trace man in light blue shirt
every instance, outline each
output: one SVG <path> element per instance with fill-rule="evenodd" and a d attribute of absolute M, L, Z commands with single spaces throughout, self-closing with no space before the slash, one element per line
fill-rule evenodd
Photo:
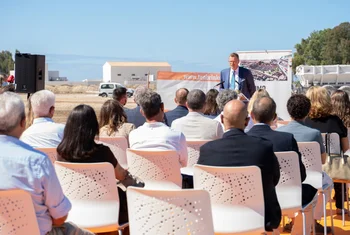
<path fill-rule="evenodd" d="M 56 148 L 60 143 L 63 137 L 64 129 L 65 125 L 57 123 L 52 120 L 55 110 L 55 94 L 48 90 L 40 90 L 33 94 L 30 99 L 30 103 L 34 119 L 32 125 L 26 130 L 25 130 L 20 138 L 21 140 L 34 148 Z"/>
<path fill-rule="evenodd" d="M 41 235 L 52 235 L 57 234 L 61 231 L 65 234 L 92 234 L 92 233 L 79 229 L 74 224 L 65 223 L 68 213 L 71 208 L 71 204 L 68 199 L 64 195 L 53 166 L 49 158 L 45 154 L 35 150 L 33 148 L 19 140 L 19 139 L 25 128 L 25 111 L 24 104 L 20 97 L 16 94 L 11 92 L 5 92 L 0 95 L 0 167 L 1 176 L 0 181 L 0 190 L 21 189 L 30 193 L 33 203 Z M 27 234 L 31 234 L 29 230 Z"/>

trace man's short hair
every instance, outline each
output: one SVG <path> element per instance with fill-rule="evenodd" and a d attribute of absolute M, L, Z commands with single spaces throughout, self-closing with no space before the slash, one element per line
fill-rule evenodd
<path fill-rule="evenodd" d="M 0 133 L 3 134 L 7 134 L 20 124 L 19 123 L 25 118 L 25 107 L 23 102 L 19 95 L 15 93 L 6 91 L 8 92 L 1 93 L 0 96 Z"/>
<path fill-rule="evenodd" d="M 30 98 L 31 105 L 34 116 L 41 117 L 47 116 L 49 114 L 50 108 L 54 106 L 55 104 L 55 94 L 52 92 L 48 90 L 42 90 L 35 92 Z"/>
<path fill-rule="evenodd" d="M 234 52 L 235 53 L 231 53 L 230 56 L 231 57 L 237 57 L 235 58 L 239 59 L 239 55 L 238 54 Z"/>
<path fill-rule="evenodd" d="M 189 108 L 195 111 L 197 110 L 201 110 L 204 107 L 206 99 L 206 95 L 205 94 L 202 90 L 198 89 L 194 89 L 189 92 L 187 96 L 187 104 L 188 108 Z"/>
<path fill-rule="evenodd" d="M 187 100 L 187 96 L 189 92 L 188 89 L 184 88 L 181 88 L 177 90 L 176 93 L 176 99 L 179 104 L 184 105 L 186 104 Z"/>
<path fill-rule="evenodd" d="M 287 103 L 287 108 L 288 112 L 291 117 L 292 118 L 296 120 L 304 119 L 308 114 L 310 110 L 311 106 L 311 102 L 310 101 L 305 95 L 301 94 L 297 94 L 290 97 Z"/>
<path fill-rule="evenodd" d="M 140 105 L 140 101 L 139 103 L 140 98 L 145 94 L 143 93 L 146 93 L 149 89 L 144 86 L 138 86 L 135 90 L 133 96 L 134 96 L 134 100 L 136 104 Z"/>
<path fill-rule="evenodd" d="M 260 123 L 266 123 L 266 124 L 270 122 L 275 118 L 276 112 L 276 105 L 275 101 L 271 98 L 266 96 L 265 96 L 258 98 L 254 103 L 252 112 L 256 121 L 257 121 Z"/>
<path fill-rule="evenodd" d="M 122 96 L 126 96 L 127 94 L 127 89 L 124 87 L 120 87 L 120 86 L 118 87 L 113 90 L 113 99 L 119 101 L 124 97 Z"/>
<path fill-rule="evenodd" d="M 237 99 L 237 95 L 236 91 L 232 90 L 222 90 L 218 95 L 216 99 L 216 102 L 218 105 L 219 110 L 222 111 L 224 110 L 224 106 L 227 105 L 225 104 L 232 100 Z"/>
<path fill-rule="evenodd" d="M 161 96 L 157 93 L 150 90 L 149 90 L 145 92 L 139 100 L 139 104 L 144 114 L 147 119 L 151 118 L 157 115 L 160 111 L 162 103 Z"/>

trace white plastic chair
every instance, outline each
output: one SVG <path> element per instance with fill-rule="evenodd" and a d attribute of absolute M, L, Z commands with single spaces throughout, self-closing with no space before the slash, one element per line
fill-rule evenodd
<path fill-rule="evenodd" d="M 312 225 L 314 229 L 313 209 L 317 201 L 316 195 L 313 200 L 307 205 L 303 207 L 302 202 L 302 190 L 300 174 L 299 158 L 296 152 L 292 151 L 285 152 L 274 152 L 279 162 L 280 168 L 280 178 L 279 182 L 276 187 L 276 191 L 278 199 L 282 212 L 282 216 L 287 216 L 293 218 L 297 212 L 301 213 L 303 218 L 303 235 L 310 234 L 311 226 Z"/>
<path fill-rule="evenodd" d="M 29 193 L 23 190 L 0 190 L 0 234 L 8 235 L 12 234 L 19 235 L 25 235 L 29 234 L 38 235 L 40 234 L 38 223 L 33 204 L 32 199 Z"/>
<path fill-rule="evenodd" d="M 118 136 L 114 137 L 99 137 L 99 142 L 109 147 L 111 151 L 112 151 L 118 162 L 124 169 L 127 169 L 128 165 L 127 166 L 126 150 L 128 147 L 128 143 L 126 138 L 122 136 Z"/>
<path fill-rule="evenodd" d="M 188 158 L 188 162 L 186 167 L 182 167 L 181 169 L 181 173 L 185 175 L 189 175 L 193 176 L 193 165 L 197 164 L 199 157 L 200 151 L 200 147 L 209 141 L 210 140 L 192 140 L 190 141 L 185 141 L 187 142 Z"/>
<path fill-rule="evenodd" d="M 333 184 L 327 185 L 323 185 L 323 179 L 322 164 L 321 157 L 320 146 L 318 142 L 298 142 L 298 146 L 299 150 L 302 155 L 302 161 L 306 169 L 306 174 L 307 176 L 304 182 L 305 183 L 310 185 L 317 189 L 318 189 L 318 194 L 322 196 L 323 211 L 324 221 L 324 235 L 328 234 L 327 233 L 327 212 L 326 207 L 327 203 L 326 198 L 331 200 L 331 193 L 333 188 Z M 333 217 L 332 212 L 332 204 L 330 201 L 330 215 L 331 221 L 332 231 L 334 231 Z"/>
<path fill-rule="evenodd" d="M 265 229 L 264 200 L 260 168 L 256 166 L 238 167 L 216 167 L 200 165 L 195 164 L 194 167 L 194 188 L 207 190 L 210 195 L 212 208 L 214 229 L 215 234 L 260 234 L 265 233 Z"/>
<path fill-rule="evenodd" d="M 50 159 L 53 164 L 54 164 L 54 163 L 57 159 L 57 152 L 56 148 L 36 148 L 36 150 L 40 151 L 46 154 Z"/>
<path fill-rule="evenodd" d="M 344 153 L 341 147 L 341 143 L 340 138 L 338 133 L 322 133 L 322 137 L 324 142 L 325 143 L 328 156 L 337 155 L 343 157 Z M 333 179 L 334 184 L 335 183 L 341 183 L 342 191 L 342 204 L 344 205 L 345 200 L 347 201 L 348 215 L 350 215 L 350 211 L 349 200 L 348 196 L 344 197 L 344 186 L 345 184 L 346 192 L 348 192 L 348 183 L 350 183 L 350 181 L 346 180 L 338 179 Z M 345 208 L 343 205 L 342 214 L 342 225 L 345 226 Z"/>
<path fill-rule="evenodd" d="M 155 151 L 145 150 L 139 150 L 127 149 L 127 153 L 128 171 L 133 175 L 139 177 L 145 184 L 145 188 L 156 189 L 178 189 L 182 188 L 182 179 L 180 169 L 179 157 L 176 151 L 170 150 L 159 150 Z"/>
<path fill-rule="evenodd" d="M 204 190 L 172 190 L 168 191 L 160 190 L 154 190 L 130 187 L 127 190 L 130 230 L 130 234 L 134 235 L 145 234 L 159 235 L 170 234 L 182 235 L 197 234 L 213 235 L 214 233 L 211 207 L 209 193 Z"/>
<path fill-rule="evenodd" d="M 74 223 L 78 226 L 89 230 L 95 233 L 117 231 L 118 229 L 120 234 L 122 229 L 129 224 L 119 225 L 118 221 L 119 215 L 119 199 L 113 166 L 109 163 L 71 163 L 56 161 L 55 166 L 56 172 L 64 193 L 71 202 L 72 204 L 72 210 L 69 212 L 67 220 Z"/>

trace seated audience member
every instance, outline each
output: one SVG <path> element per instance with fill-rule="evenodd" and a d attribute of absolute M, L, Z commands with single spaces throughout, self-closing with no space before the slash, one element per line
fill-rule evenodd
<path fill-rule="evenodd" d="M 138 149 L 143 150 L 147 149 L 152 150 L 176 150 L 179 155 L 179 161 L 181 166 L 185 167 L 187 164 L 188 157 L 186 140 L 184 135 L 180 132 L 172 129 L 167 126 L 162 122 L 164 118 L 164 104 L 162 103 L 160 95 L 155 92 L 149 90 L 145 92 L 139 100 L 142 115 L 146 118 L 146 122 L 138 128 L 130 132 L 129 139 L 131 149 Z"/>
<path fill-rule="evenodd" d="M 149 90 L 145 87 L 143 86 L 139 86 L 135 89 L 134 94 L 134 100 L 137 105 L 135 108 L 131 109 L 125 109 L 126 114 L 128 122 L 134 124 L 136 128 L 143 125 L 144 124 L 146 120 L 144 116 L 141 114 L 140 110 L 140 106 L 139 101 L 146 91 L 148 91 Z"/>
<path fill-rule="evenodd" d="M 217 117 L 217 116 L 220 112 L 217 104 L 216 99 L 219 93 L 218 90 L 214 89 L 210 89 L 206 94 L 206 98 L 205 107 L 203 112 L 205 116 L 213 119 L 213 118 Z"/>
<path fill-rule="evenodd" d="M 346 92 L 341 90 L 337 90 L 332 94 L 331 99 L 333 109 L 332 110 L 332 114 L 339 117 L 343 122 L 343 123 L 346 128 L 350 128 L 350 103 L 349 96 Z"/>
<path fill-rule="evenodd" d="M 99 128 L 97 118 L 94 110 L 89 105 L 79 105 L 74 108 L 68 117 L 62 141 L 57 148 L 58 160 L 62 161 L 78 163 L 90 163 L 107 162 L 112 164 L 114 168 L 115 177 L 123 184 L 131 179 L 136 182 L 128 172 L 119 165 L 116 158 L 108 147 L 101 144 L 97 144 L 94 138 L 99 136 Z M 118 187 L 118 191 L 120 198 L 120 204 L 119 223 L 124 223 L 128 221 L 128 216 L 126 196 L 125 192 Z"/>
<path fill-rule="evenodd" d="M 205 107 L 206 96 L 203 91 L 198 89 L 193 89 L 195 90 L 190 91 L 187 97 L 187 106 L 190 112 L 185 116 L 174 121 L 173 122 L 171 128 L 178 131 L 182 132 L 185 136 L 187 140 L 212 140 L 221 138 L 223 134 L 222 126 L 218 122 L 203 115 L 203 111 Z"/>
<path fill-rule="evenodd" d="M 124 87 L 120 87 L 120 86 L 116 88 L 113 91 L 113 99 L 117 101 L 123 106 L 127 103 L 127 89 Z"/>
<path fill-rule="evenodd" d="M 171 126 L 173 121 L 177 119 L 187 115 L 188 113 L 188 109 L 186 105 L 187 100 L 187 96 L 189 92 L 186 88 L 181 88 L 176 91 L 175 99 L 174 97 L 174 102 L 176 103 L 177 107 L 174 109 L 165 113 L 166 121 L 167 119 L 167 124 L 169 127 Z"/>
<path fill-rule="evenodd" d="M 248 106 L 248 111 L 249 115 L 251 114 L 253 107 L 254 102 L 259 98 L 264 97 L 270 97 L 269 93 L 264 89 L 259 89 L 255 91 L 253 95 L 249 101 Z M 249 122 L 246 128 L 245 127 L 245 132 L 248 132 L 254 125 L 253 120 L 250 118 Z"/>
<path fill-rule="evenodd" d="M 107 100 L 101 107 L 99 123 L 100 129 L 100 137 L 106 137 L 123 136 L 128 140 L 130 132 L 135 129 L 135 125 L 127 122 L 127 118 L 125 112 L 123 108 L 119 102 L 115 100 Z"/>
<path fill-rule="evenodd" d="M 222 139 L 215 140 L 207 143 L 200 148 L 200 156 L 197 164 L 213 166 L 231 166 L 235 167 L 248 166 L 258 166 L 261 171 L 264 196 L 265 210 L 265 227 L 266 231 L 271 231 L 274 229 L 278 228 L 281 220 L 281 209 L 276 194 L 275 187 L 278 183 L 280 175 L 279 163 L 273 151 L 273 147 L 270 141 L 257 137 L 249 136 L 244 133 L 244 129 L 248 122 L 248 113 L 245 105 L 242 101 L 236 100 L 231 100 L 225 106 L 223 115 L 221 115 L 222 121 L 225 127 L 225 132 Z"/>
<path fill-rule="evenodd" d="M 326 160 L 326 154 L 325 149 L 320 131 L 316 129 L 311 128 L 305 125 L 305 119 L 306 119 L 311 107 L 311 103 L 309 99 L 305 95 L 301 94 L 297 94 L 290 97 L 287 103 L 287 109 L 292 121 L 287 124 L 287 125 L 279 127 L 277 131 L 292 133 L 297 142 L 310 142 L 314 141 L 319 143 L 320 147 L 321 157 L 323 165 Z"/>
<path fill-rule="evenodd" d="M 298 158 L 299 162 L 301 182 L 303 182 L 306 178 L 306 170 L 304 165 L 302 161 L 302 157 L 299 151 L 297 143 L 293 135 L 289 133 L 276 131 L 272 130 L 270 126 L 276 118 L 276 104 L 272 98 L 268 97 L 259 98 L 254 102 L 252 110 L 251 115 L 254 125 L 247 133 L 248 135 L 253 136 L 260 137 L 269 140 L 273 144 L 273 148 L 274 152 L 294 151 L 298 154 Z M 306 184 L 302 184 L 302 205 L 305 205 L 311 202 L 317 192 L 315 188 L 310 185 Z M 286 226 L 286 230 L 290 230 L 293 223 L 289 224 L 291 225 Z M 316 226 L 323 229 L 322 225 Z"/>
<path fill-rule="evenodd" d="M 237 95 L 236 91 L 227 89 L 225 89 L 220 92 L 217 97 L 216 100 L 220 114 L 215 117 L 214 120 L 219 121 L 217 122 L 221 123 L 223 130 L 224 130 L 224 126 L 221 122 L 221 114 L 223 114 L 224 107 L 226 104 L 227 103 L 232 100 L 236 100 L 238 96 Z"/>
<path fill-rule="evenodd" d="M 347 134 L 347 129 L 344 125 L 342 121 L 338 116 L 332 115 L 333 108 L 332 107 L 331 97 L 325 88 L 316 86 L 308 88 L 306 95 L 311 101 L 311 108 L 308 116 L 305 121 L 305 125 L 317 129 L 322 133 L 338 133 L 340 140 L 342 149 L 345 153 L 349 147 L 348 139 Z M 342 196 L 341 183 L 334 183 L 334 187 L 335 195 L 336 202 L 337 214 L 341 214 L 341 210 L 343 207 L 342 200 Z"/>
<path fill-rule="evenodd" d="M 311 103 L 309 99 L 305 95 L 301 94 L 297 94 L 290 97 L 287 103 L 287 109 L 292 121 L 288 124 L 284 126 L 278 128 L 277 131 L 292 133 L 297 142 L 318 142 L 320 146 L 321 160 L 323 164 L 326 162 L 326 154 L 325 149 L 320 131 L 309 127 L 305 126 L 305 120 L 309 112 L 311 107 Z M 319 221 L 322 217 L 323 211 L 323 201 L 322 194 L 320 194 L 318 200 L 314 213 L 314 218 Z M 331 178 L 323 171 L 323 185 L 327 186 L 333 183 Z M 316 232 L 324 233 L 323 227 L 320 227 L 320 223 L 316 223 Z M 331 228 L 327 227 L 328 232 L 331 232 Z M 328 199 L 325 200 L 328 201 Z"/>
<path fill-rule="evenodd" d="M 30 98 L 30 102 L 33 118 L 33 122 L 31 126 L 25 130 L 20 139 L 26 143 L 34 148 L 48 148 L 50 147 L 55 148 L 62 141 L 64 129 L 65 125 L 56 123 L 52 119 L 55 112 L 55 94 L 48 90 L 41 90 L 33 94 Z"/>
<path fill-rule="evenodd" d="M 25 109 L 23 101 L 17 94 L 10 92 L 4 92 L 0 97 L 0 170 L 2 174 L 0 182 L 0 190 L 21 189 L 27 191 L 31 195 L 41 235 L 68 234 L 77 234 L 87 235 L 92 233 L 81 229 L 70 223 L 64 223 L 71 208 L 71 204 L 68 199 L 64 195 L 53 166 L 48 156 L 41 152 L 35 150 L 30 146 L 19 140 L 20 137 L 25 128 Z"/>

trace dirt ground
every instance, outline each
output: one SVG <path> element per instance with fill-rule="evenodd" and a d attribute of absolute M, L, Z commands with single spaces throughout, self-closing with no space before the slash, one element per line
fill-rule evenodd
<path fill-rule="evenodd" d="M 95 93 L 83 93 L 81 94 L 56 94 L 55 114 L 53 118 L 54 121 L 60 123 L 65 123 L 67 118 L 69 114 L 73 108 L 80 104 L 85 104 L 89 105 L 94 108 L 94 109 L 98 118 L 99 113 L 102 105 L 106 100 L 111 99 L 111 97 L 106 98 L 100 97 Z M 136 106 L 134 102 L 133 97 L 128 98 L 128 102 L 125 107 L 132 108 Z M 27 102 L 25 94 L 21 94 L 21 96 L 27 107 Z"/>

